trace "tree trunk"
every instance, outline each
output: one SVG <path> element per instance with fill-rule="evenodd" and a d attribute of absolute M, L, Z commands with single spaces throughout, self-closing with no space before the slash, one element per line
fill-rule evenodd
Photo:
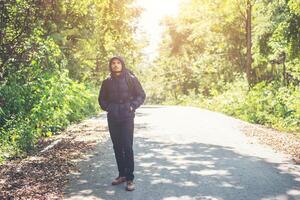
<path fill-rule="evenodd" d="M 252 46 L 252 40 L 251 33 L 252 29 L 251 24 L 251 13 L 252 9 L 251 0 L 247 0 L 246 17 L 246 45 L 247 51 L 246 68 L 246 73 L 249 86 L 253 85 L 252 84 L 253 79 L 252 74 L 252 54 L 251 50 Z"/>

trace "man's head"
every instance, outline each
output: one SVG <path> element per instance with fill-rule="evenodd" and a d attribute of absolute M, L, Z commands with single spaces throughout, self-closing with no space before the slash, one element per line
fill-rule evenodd
<path fill-rule="evenodd" d="M 109 62 L 109 68 L 112 73 L 119 74 L 125 69 L 125 64 L 123 58 L 119 56 L 115 56 L 111 58 Z"/>

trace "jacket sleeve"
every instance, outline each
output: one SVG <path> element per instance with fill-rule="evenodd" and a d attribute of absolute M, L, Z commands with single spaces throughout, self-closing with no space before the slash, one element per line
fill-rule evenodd
<path fill-rule="evenodd" d="M 109 102 L 108 101 L 108 95 L 107 84 L 106 80 L 104 80 L 101 85 L 100 92 L 99 90 L 98 102 L 102 110 L 108 111 Z"/>
<path fill-rule="evenodd" d="M 146 95 L 138 79 L 134 75 L 133 79 L 132 77 L 133 83 L 135 95 L 133 99 L 130 104 L 134 110 L 135 110 L 143 104 L 146 97 Z"/>

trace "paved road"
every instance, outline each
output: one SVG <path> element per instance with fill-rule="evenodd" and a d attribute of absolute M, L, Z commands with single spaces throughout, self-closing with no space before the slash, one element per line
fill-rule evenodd
<path fill-rule="evenodd" d="M 243 122 L 221 114 L 197 108 L 170 106 L 145 106 L 138 109 L 135 120 L 136 124 L 134 136 L 135 176 L 136 190 L 132 192 L 125 191 L 125 183 L 117 186 L 111 186 L 111 180 L 117 176 L 117 169 L 114 157 L 112 145 L 107 128 L 101 134 L 105 134 L 106 140 L 97 146 L 96 150 L 79 163 L 81 171 L 76 174 L 72 174 L 70 184 L 66 189 L 65 199 L 117 199 L 146 200 L 150 199 L 159 200 L 207 199 L 230 200 L 254 200 L 258 199 L 269 200 L 278 199 L 283 200 L 300 199 L 300 166 L 293 164 L 288 156 L 274 151 L 269 147 L 260 145 L 252 138 L 247 137 L 241 133 L 240 128 Z M 95 119 L 100 123 L 107 124 L 105 114 Z"/>

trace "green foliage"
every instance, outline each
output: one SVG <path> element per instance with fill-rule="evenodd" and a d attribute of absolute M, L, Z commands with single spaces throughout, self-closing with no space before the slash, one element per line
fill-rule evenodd
<path fill-rule="evenodd" d="M 6 152 L 1 156 L 20 156 L 33 149 L 37 141 L 41 137 L 48 137 L 62 130 L 72 122 L 79 120 L 96 113 L 98 107 L 97 102 L 97 92 L 89 86 L 89 87 L 82 83 L 78 83 L 68 78 L 68 70 L 59 70 L 43 71 L 39 61 L 33 60 L 31 66 L 24 70 L 19 72 L 8 78 L 7 83 L 0 88 L 1 98 L 5 100 L 2 107 L 1 120 L 2 125 L 0 138 L 1 148 L 1 152 Z M 26 75 L 26 82 L 21 74 Z"/>
<path fill-rule="evenodd" d="M 134 36 L 134 32 L 136 28 L 135 20 L 139 16 L 141 9 L 129 5 L 134 1 L 132 0 L 113 1 L 109 0 L 88 0 L 84 1 L 68 0 L 39 1 L 29 0 L 23 0 L 15 1 L 5 0 L 0 2 L 0 90 L 0 161 L 8 157 L 25 155 L 34 148 L 39 138 L 51 136 L 58 133 L 71 123 L 92 115 L 100 111 L 97 99 L 99 90 L 99 84 L 108 73 L 108 58 L 114 54 L 121 54 L 126 58 L 126 62 L 132 69 L 141 60 L 141 54 L 137 51 L 143 46 L 136 43 Z"/>
<path fill-rule="evenodd" d="M 299 55 L 300 32 L 299 3 L 295 0 L 284 1 L 280 0 L 270 1 L 252 1 L 252 56 L 253 60 L 252 69 L 253 83 L 249 86 L 245 78 L 246 60 L 246 13 L 246 1 L 218 0 L 214 1 L 198 0 L 191 0 L 181 8 L 179 15 L 173 18 L 169 17 L 163 21 L 166 28 L 160 48 L 160 55 L 151 68 L 147 71 L 146 86 L 149 103 L 192 105 L 222 112 L 255 123 L 265 124 L 281 130 L 300 131 L 299 114 L 300 54 Z"/>
<path fill-rule="evenodd" d="M 138 51 L 139 47 L 134 38 L 134 33 L 136 24 L 136 18 L 140 15 L 141 9 L 129 5 L 134 1 L 132 0 L 124 0 L 120 1 L 114 0 L 87 0 L 83 1 L 71 0 L 54 0 L 50 2 L 44 1 L 41 6 L 44 11 L 42 15 L 43 21 L 42 27 L 46 30 L 46 35 L 52 37 L 59 46 L 68 61 L 66 68 L 69 69 L 69 76 L 73 79 L 88 82 L 92 81 L 99 84 L 104 77 L 107 70 L 107 61 L 113 54 L 120 54 L 127 58 L 126 62 L 129 66 L 134 67 L 140 59 L 141 55 Z"/>
<path fill-rule="evenodd" d="M 200 0 L 193 0 L 182 8 L 180 15 L 176 18 L 166 18 L 164 22 L 166 29 L 160 49 L 160 57 L 157 59 L 153 68 L 153 75 L 159 78 L 151 77 L 160 83 L 164 87 L 163 91 L 171 91 L 164 97 L 157 92 L 161 99 L 166 99 L 169 94 L 176 98 L 182 95 L 187 95 L 189 90 L 194 90 L 195 93 L 210 96 L 214 92 L 223 90 L 222 82 L 230 82 L 234 80 L 235 76 L 243 71 L 245 60 L 245 43 L 243 24 L 243 20 L 240 15 L 238 6 L 229 1 L 216 1 L 212 2 Z"/>
<path fill-rule="evenodd" d="M 254 47 L 253 45 L 254 55 L 253 53 L 255 71 L 257 78 L 257 82 L 265 80 L 269 81 L 274 80 L 291 83 L 295 85 L 299 83 L 299 75 L 294 71 L 299 71 L 299 66 L 297 66 L 300 54 L 299 47 L 300 37 L 299 33 L 300 21 L 300 15 L 295 10 L 297 7 L 297 3 L 293 1 L 281 1 L 262 1 L 254 5 L 255 16 L 253 22 L 254 29 L 253 34 L 254 42 L 253 40 Z M 286 68 L 284 72 L 284 64 Z M 285 78 L 283 74 L 287 75 Z"/>
<path fill-rule="evenodd" d="M 266 84 L 266 82 L 261 82 L 254 87 L 249 93 L 246 97 L 243 107 L 243 113 L 242 117 L 248 121 L 255 123 L 265 124 L 276 128 L 282 130 L 299 131 L 300 126 L 299 97 L 300 88 L 298 87 L 293 88 L 281 87 L 278 83 L 274 82 Z"/>
<path fill-rule="evenodd" d="M 223 92 L 221 93 L 216 92 L 214 95 L 208 98 L 201 94 L 197 94 L 193 91 L 190 91 L 188 95 L 180 95 L 177 99 L 170 97 L 161 104 L 176 105 L 186 105 L 204 108 L 220 112 L 254 123 L 258 123 L 281 130 L 296 132 L 300 132 L 300 88 L 299 86 L 291 88 L 281 86 L 281 85 L 275 82 L 268 83 L 266 82 L 261 82 L 253 87 L 249 92 L 248 90 L 248 86 L 245 76 L 244 78 L 240 77 L 233 83 L 227 83 Z"/>

